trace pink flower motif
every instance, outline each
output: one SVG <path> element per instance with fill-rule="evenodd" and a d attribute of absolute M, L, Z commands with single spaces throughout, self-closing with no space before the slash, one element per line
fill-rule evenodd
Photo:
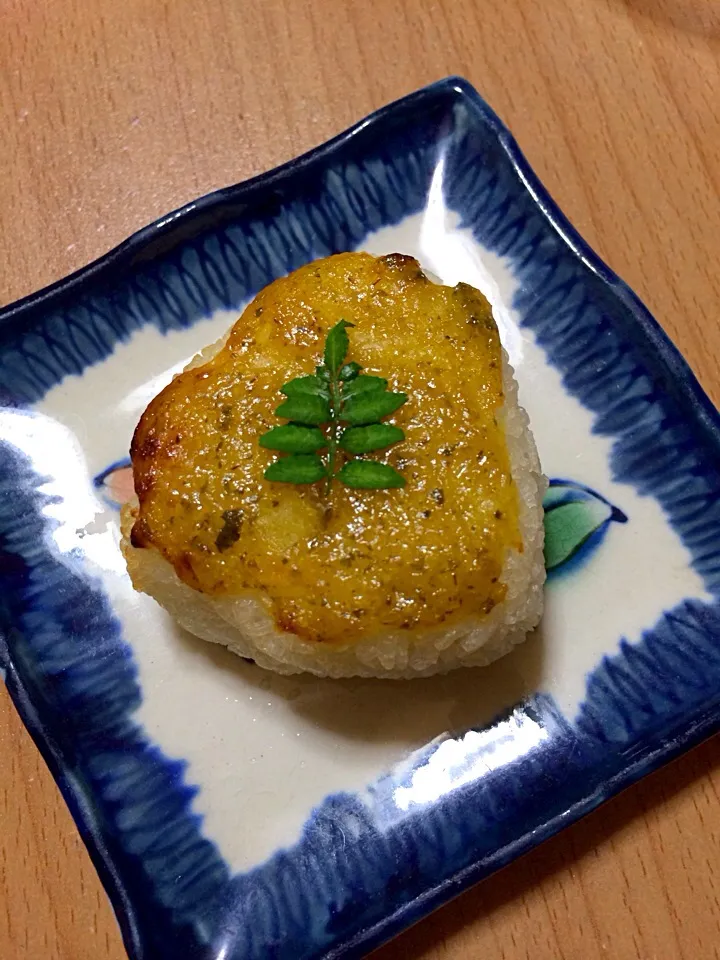
<path fill-rule="evenodd" d="M 93 484 L 96 489 L 100 491 L 102 497 L 109 506 L 119 509 L 127 500 L 134 496 L 134 487 L 132 467 L 129 458 L 113 464 L 95 477 Z"/>

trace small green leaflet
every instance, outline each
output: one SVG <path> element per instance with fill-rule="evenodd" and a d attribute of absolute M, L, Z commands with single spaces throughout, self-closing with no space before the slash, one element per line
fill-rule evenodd
<path fill-rule="evenodd" d="M 382 449 L 405 439 L 405 433 L 399 428 L 388 424 L 376 423 L 367 426 L 359 427 L 350 427 L 343 432 L 339 441 L 341 448 L 352 454 L 362 454 Z"/>
<path fill-rule="evenodd" d="M 365 425 L 377 422 L 383 417 L 392 413 L 407 401 L 407 396 L 402 393 L 373 391 L 350 399 L 345 403 L 343 410 L 343 416 L 351 425 Z"/>
<path fill-rule="evenodd" d="M 314 453 L 327 446 L 327 440 L 320 428 L 296 424 L 275 427 L 261 436 L 259 441 L 261 446 L 273 450 L 290 453 Z"/>
<path fill-rule="evenodd" d="M 287 397 L 277 408 L 276 415 L 291 422 L 268 430 L 259 439 L 260 446 L 289 455 L 274 461 L 263 474 L 268 481 L 309 485 L 324 479 L 326 494 L 335 478 L 348 487 L 359 489 L 384 489 L 404 487 L 405 479 L 392 466 L 370 459 L 346 459 L 384 449 L 405 439 L 405 433 L 399 428 L 379 421 L 395 411 L 407 401 L 407 394 L 389 391 L 386 378 L 361 374 L 362 368 L 356 361 L 347 361 L 349 346 L 348 329 L 354 325 L 342 319 L 328 331 L 323 352 L 324 363 L 316 368 L 315 374 L 297 377 L 285 383 L 279 390 Z M 338 459 L 346 461 L 339 466 Z"/>
<path fill-rule="evenodd" d="M 322 460 L 318 455 L 292 454 L 284 458 L 277 460 L 268 467 L 264 475 L 266 479 L 273 481 L 297 484 L 310 484 L 325 478 L 327 474 L 325 466 Z"/>
<path fill-rule="evenodd" d="M 365 393 L 383 391 L 387 389 L 387 381 L 383 378 L 366 375 L 359 375 L 357 378 L 343 387 L 343 396 L 346 401 Z"/>
<path fill-rule="evenodd" d="M 328 397 L 326 386 L 319 383 L 316 376 L 310 375 L 296 378 L 288 382 L 281 387 L 280 391 L 288 397 L 294 397 L 304 395 L 320 396 L 326 398 Z"/>
<path fill-rule="evenodd" d="M 328 401 L 321 397 L 308 394 L 300 394 L 288 397 L 277 409 L 275 414 L 282 418 L 304 424 L 320 425 L 328 421 L 330 417 L 330 410 Z"/>
<path fill-rule="evenodd" d="M 341 319 L 329 332 L 326 339 L 324 354 L 324 360 L 325 364 L 332 377 L 336 376 L 339 369 L 345 360 L 349 347 L 349 339 L 346 328 L 355 326 Z"/>
<path fill-rule="evenodd" d="M 339 479 L 348 487 L 362 489 L 379 489 L 405 486 L 406 482 L 404 477 L 391 466 L 370 460 L 363 460 L 355 459 L 345 463 L 338 475 Z"/>

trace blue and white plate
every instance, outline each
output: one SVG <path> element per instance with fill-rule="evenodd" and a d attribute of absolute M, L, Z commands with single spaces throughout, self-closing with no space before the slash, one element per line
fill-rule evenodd
<path fill-rule="evenodd" d="M 535 178 L 507 130 L 470 86 L 451 78 L 392 104 L 321 148 L 265 176 L 205 197 L 139 233 L 95 264 L 0 313 L 0 658 L 12 698 L 63 790 L 115 907 L 133 960 L 358 957 L 472 882 L 501 866 L 718 726 L 720 699 L 720 421 L 689 369 L 637 298 L 580 239 Z M 546 503 L 548 584 L 546 617 L 535 637 L 490 668 L 413 681 L 340 681 L 275 676 L 181 632 L 152 600 L 132 591 L 119 550 L 117 502 L 128 485 L 128 440 L 145 405 L 200 347 L 216 339 L 261 286 L 313 258 L 351 248 L 412 254 L 447 284 L 465 280 L 486 292 L 494 307 L 551 484 Z"/>

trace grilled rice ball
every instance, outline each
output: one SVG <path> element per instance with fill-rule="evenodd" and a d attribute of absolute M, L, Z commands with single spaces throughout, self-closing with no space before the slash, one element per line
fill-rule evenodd
<path fill-rule="evenodd" d="M 222 342 L 205 350 L 150 403 L 134 432 L 131 453 L 137 499 L 123 508 L 123 548 L 134 587 L 154 597 L 187 630 L 280 673 L 308 672 L 328 676 L 418 677 L 491 661 L 522 640 L 541 618 L 544 575 L 542 501 L 545 485 L 525 412 L 518 406 L 516 385 L 486 298 L 466 283 L 452 288 L 431 283 L 411 256 L 344 253 L 310 263 L 264 288 L 247 307 Z M 286 380 L 311 373 L 320 362 L 326 333 L 342 318 L 351 323 L 349 358 L 362 364 L 364 373 L 387 377 L 390 389 L 407 393 L 409 400 L 386 421 L 403 428 L 405 440 L 372 457 L 395 467 L 407 480 L 401 489 L 357 490 L 334 481 L 328 494 L 323 484 L 299 485 L 269 482 L 262 474 L 277 455 L 259 445 L 259 436 L 278 423 L 275 413 Z"/>

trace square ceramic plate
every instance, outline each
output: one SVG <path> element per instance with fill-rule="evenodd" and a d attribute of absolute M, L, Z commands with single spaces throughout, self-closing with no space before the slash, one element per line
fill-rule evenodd
<path fill-rule="evenodd" d="M 207 196 L 139 233 L 89 268 L 0 313 L 0 530 L 1 658 L 11 696 L 62 788 L 115 906 L 133 960 L 357 957 L 717 727 L 720 690 L 720 457 L 718 417 L 685 364 L 635 296 L 583 243 L 538 183 L 506 129 L 468 84 L 451 78 L 393 104 L 312 153 L 253 181 Z M 491 298 L 551 484 L 546 504 L 548 584 L 546 617 L 536 636 L 492 667 L 410 682 L 340 681 L 275 676 L 178 631 L 152 600 L 131 590 L 118 548 L 118 502 L 129 484 L 126 455 L 132 430 L 145 405 L 198 348 L 216 339 L 259 287 L 313 258 L 351 248 L 412 254 L 445 282 L 469 281 Z"/>

